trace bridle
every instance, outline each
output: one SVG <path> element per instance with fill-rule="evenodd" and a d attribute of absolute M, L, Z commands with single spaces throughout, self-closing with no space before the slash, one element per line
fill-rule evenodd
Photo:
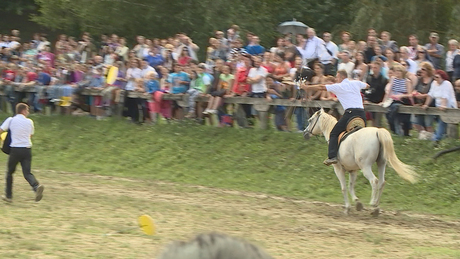
<path fill-rule="evenodd" d="M 313 133 L 313 129 L 315 128 L 317 123 L 318 123 L 320 116 L 319 114 L 316 118 L 316 119 L 313 125 L 310 130 L 309 130 L 306 132 L 312 135 L 316 135 L 314 134 Z M 308 130 L 308 127 L 307 128 Z"/>

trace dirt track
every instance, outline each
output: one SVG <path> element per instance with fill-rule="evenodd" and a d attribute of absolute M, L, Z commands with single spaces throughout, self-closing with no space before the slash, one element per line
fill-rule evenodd
<path fill-rule="evenodd" d="M 0 258 L 20 257 L 25 258 L 155 258 L 164 246 L 173 240 L 189 238 L 198 233 L 216 231 L 244 238 L 264 248 L 276 258 L 302 259 L 313 258 L 460 258 L 460 221 L 427 215 L 421 215 L 384 211 L 379 218 L 370 217 L 369 211 L 354 212 L 349 216 L 344 216 L 340 205 L 272 197 L 260 194 L 193 186 L 90 175 L 44 171 L 36 173 L 46 187 L 44 200 L 36 205 L 32 200 L 32 193 L 19 173 L 15 179 L 15 202 L 10 205 L 0 204 Z M 153 237 L 144 236 L 137 228 L 118 234 L 113 232 L 136 226 L 136 218 L 143 213 L 153 216 L 159 232 Z M 103 234 L 112 233 L 109 237 Z"/>

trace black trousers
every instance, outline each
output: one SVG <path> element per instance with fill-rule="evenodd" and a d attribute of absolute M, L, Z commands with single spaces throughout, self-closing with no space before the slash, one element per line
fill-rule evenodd
<path fill-rule="evenodd" d="M 350 119 L 351 119 L 355 117 L 359 117 L 363 119 L 366 123 L 366 118 L 364 109 L 363 109 L 356 108 L 346 109 L 342 117 L 337 123 L 332 130 L 330 134 L 329 145 L 328 154 L 328 158 L 333 158 L 337 157 L 338 149 L 338 138 L 340 134 L 346 130 L 346 127 Z"/>
<path fill-rule="evenodd" d="M 8 160 L 6 178 L 6 184 L 5 193 L 7 198 L 12 198 L 12 194 L 13 174 L 15 172 L 17 164 L 20 163 L 21 165 L 24 177 L 28 182 L 35 192 L 39 184 L 35 177 L 31 172 L 31 165 L 32 157 L 31 148 L 27 148 L 11 147 L 11 149 Z"/>

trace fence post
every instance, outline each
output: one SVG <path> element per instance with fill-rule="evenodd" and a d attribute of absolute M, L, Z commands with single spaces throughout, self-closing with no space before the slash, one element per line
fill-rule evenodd
<path fill-rule="evenodd" d="M 260 128 L 264 130 L 266 130 L 268 127 L 268 111 L 270 107 L 268 104 L 254 104 L 254 108 L 258 113 L 258 115 L 260 123 Z"/>
<path fill-rule="evenodd" d="M 447 124 L 447 136 L 450 138 L 457 139 L 459 138 L 458 131 L 458 124 L 449 124 L 451 123 Z"/>

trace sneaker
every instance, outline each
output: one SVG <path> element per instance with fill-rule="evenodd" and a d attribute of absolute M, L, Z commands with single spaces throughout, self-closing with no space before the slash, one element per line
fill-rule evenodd
<path fill-rule="evenodd" d="M 38 202 L 42 199 L 43 195 L 44 187 L 43 185 L 39 185 L 37 188 L 36 192 L 35 201 Z"/>
<path fill-rule="evenodd" d="M 217 114 L 217 110 L 209 110 L 208 113 L 211 114 Z"/>
<path fill-rule="evenodd" d="M 205 114 L 209 114 L 210 112 L 210 110 L 208 109 L 206 109 L 201 113 Z"/>
<path fill-rule="evenodd" d="M 6 201 L 4 202 L 12 203 L 12 199 L 10 198 L 8 198 L 4 195 L 1 196 L 2 200 Z"/>
<path fill-rule="evenodd" d="M 326 166 L 330 166 L 332 164 L 337 164 L 338 161 L 337 158 L 329 158 L 327 159 L 322 163 L 325 164 Z"/>

